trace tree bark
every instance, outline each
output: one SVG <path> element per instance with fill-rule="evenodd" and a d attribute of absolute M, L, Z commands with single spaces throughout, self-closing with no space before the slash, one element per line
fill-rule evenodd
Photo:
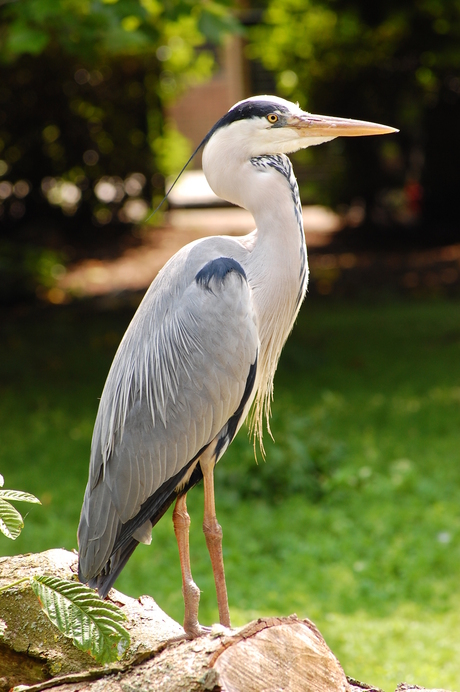
<path fill-rule="evenodd" d="M 30 692 L 53 688 L 63 692 L 148 692 L 275 692 L 287 690 L 291 692 L 379 692 L 376 688 L 346 677 L 344 671 L 313 623 L 295 616 L 262 618 L 238 630 L 214 626 L 209 634 L 192 641 L 186 640 L 181 626 L 162 612 L 151 597 L 145 596 L 135 600 L 113 589 L 109 598 L 123 609 L 127 617 L 126 627 L 131 635 L 131 645 L 123 659 L 115 664 L 99 665 L 87 653 L 80 651 L 52 625 L 42 610 L 38 600 L 26 581 L 0 593 L 0 626 L 3 620 L 4 633 L 0 640 L 0 692 L 5 692 L 16 685 L 30 685 Z M 76 579 L 76 554 L 62 550 L 51 550 L 44 553 L 0 558 L 0 587 L 40 574 L 56 576 L 66 579 Z M 423 688 L 400 685 L 397 692 L 414 692 Z"/>

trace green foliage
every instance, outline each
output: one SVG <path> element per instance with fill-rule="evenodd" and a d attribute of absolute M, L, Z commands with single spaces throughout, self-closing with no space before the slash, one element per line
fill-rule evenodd
<path fill-rule="evenodd" d="M 457 212 L 454 200 L 459 181 L 457 161 L 460 155 L 460 138 L 455 135 L 453 124 L 460 118 L 460 87 L 458 76 L 460 65 L 460 5 L 455 2 L 411 2 L 370 3 L 360 0 L 269 0 L 263 22 L 251 29 L 249 54 L 275 73 L 280 93 L 314 112 L 333 114 L 387 123 L 401 129 L 401 134 L 388 141 L 378 138 L 361 142 L 343 140 L 331 144 L 327 155 L 313 150 L 298 157 L 307 168 L 305 175 L 314 176 L 316 166 L 326 165 L 326 180 L 321 178 L 311 190 L 317 198 L 330 203 L 346 202 L 355 196 L 363 197 L 375 222 L 386 223 L 401 219 L 385 197 L 384 188 L 399 190 L 409 181 L 419 182 L 426 190 L 423 213 L 432 220 L 448 221 L 457 226 Z M 347 174 L 337 178 L 329 158 L 343 159 Z"/>
<path fill-rule="evenodd" d="M 121 623 L 127 619 L 117 606 L 106 601 L 101 600 L 93 590 L 83 585 L 58 578 L 47 576 L 36 576 L 31 581 L 31 586 L 38 598 L 45 613 L 62 634 L 71 639 L 76 647 L 91 654 L 100 664 L 112 662 L 121 658 L 129 646 L 130 638 L 128 633 Z"/>
<path fill-rule="evenodd" d="M 0 241 L 0 275 L 2 279 L 0 290 L 0 301 L 9 302 L 9 300 L 27 297 L 31 295 L 42 295 L 54 286 L 57 279 L 66 271 L 64 266 L 66 259 L 65 254 L 52 249 L 37 246 L 29 243 L 19 244 L 5 239 L 4 242 Z"/>
<path fill-rule="evenodd" d="M 3 489 L 4 479 L 0 473 L 0 531 L 7 537 L 14 540 L 19 536 L 24 525 L 22 516 L 11 503 L 11 501 L 17 501 L 41 504 L 39 500 L 34 495 L 20 491 Z"/>
<path fill-rule="evenodd" d="M 7 63 L 13 61 L 26 54 L 37 56 L 45 51 L 60 52 L 77 60 L 93 72 L 93 83 L 98 80 L 93 71 L 101 71 L 101 66 L 128 56 L 149 62 L 151 74 L 154 70 L 161 79 L 155 87 L 166 99 L 187 83 L 208 76 L 213 61 L 203 60 L 204 55 L 210 58 L 211 52 L 195 51 L 207 41 L 215 45 L 220 43 L 226 34 L 240 31 L 240 26 L 232 13 L 233 5 L 231 0 L 207 3 L 196 3 L 189 0 L 174 0 L 165 4 L 154 0 L 117 0 L 111 3 L 104 0 L 77 2 L 70 0 L 25 0 L 18 8 L 13 2 L 4 9 L 3 41 L 0 50 L 0 59 Z M 164 69 L 161 74 L 158 69 L 161 65 Z"/>
<path fill-rule="evenodd" d="M 155 139 L 152 144 L 152 149 L 155 154 L 159 171 L 165 176 L 177 175 L 192 153 L 189 140 L 185 137 L 174 127 L 173 123 L 166 123 L 163 130 L 163 134 Z"/>
<path fill-rule="evenodd" d="M 443 78 L 460 68 L 460 10 L 457 3 L 416 3 L 406 2 L 370 8 L 366 3 L 352 3 L 347 0 L 270 0 L 264 22 L 253 30 L 251 52 L 278 75 L 279 89 L 288 96 L 306 100 L 324 99 L 327 85 L 335 84 L 341 98 L 345 89 L 360 90 L 365 100 L 364 107 L 369 108 L 370 87 L 369 79 L 386 73 L 394 92 L 393 102 L 387 103 L 387 111 L 402 116 L 401 127 L 421 127 L 423 112 L 409 107 L 410 101 L 415 98 L 420 105 L 431 103 L 441 88 Z M 377 88 L 384 90 L 375 105 L 380 105 L 386 89 L 380 78 Z M 400 91 L 404 82 L 406 98 Z M 263 50 L 269 41 L 271 51 Z M 408 108 L 404 108 L 401 99 L 406 101 Z"/>
<path fill-rule="evenodd" d="M 35 576 L 30 581 L 31 587 L 38 598 L 45 613 L 62 634 L 71 639 L 76 647 L 90 654 L 101 664 L 112 662 L 121 658 L 129 646 L 130 638 L 128 633 L 121 623 L 127 619 L 118 607 L 106 601 L 102 601 L 92 589 L 80 584 L 49 576 Z M 41 504 L 35 496 L 21 491 L 2 489 L 4 482 L 3 476 L 0 474 L 0 531 L 7 537 L 14 540 L 19 536 L 24 525 L 22 515 L 12 506 L 11 501 L 17 501 Z M 2 621 L 0 621 L 0 638 L 2 633 Z M 8 589 L 12 585 L 5 585 L 2 590 Z"/>
<path fill-rule="evenodd" d="M 247 435 L 240 434 L 232 445 L 232 459 L 231 463 L 221 465 L 216 476 L 217 494 L 230 495 L 234 499 L 263 499 L 268 502 L 279 502 L 298 492 L 311 502 L 318 502 L 332 489 L 334 476 L 346 456 L 345 446 L 342 441 L 334 439 L 328 429 L 326 418 L 329 407 L 327 401 L 307 414 L 298 412 L 291 407 L 284 409 L 276 408 L 272 420 L 272 428 L 277 431 L 275 440 L 268 439 L 268 433 L 264 442 L 267 457 L 255 464 L 254 449 L 248 440 Z"/>
<path fill-rule="evenodd" d="M 2 48 L 0 54 L 4 61 L 10 61 L 25 53 L 37 55 L 53 42 L 57 42 L 66 52 L 76 55 L 81 59 L 93 59 L 98 55 L 116 56 L 121 54 L 130 55 L 155 51 L 165 27 L 169 27 L 189 16 L 195 26 L 199 25 L 199 32 L 195 31 L 196 41 L 203 43 L 202 35 L 214 43 L 220 42 L 225 34 L 239 28 L 230 11 L 232 2 L 195 3 L 190 0 L 175 0 L 164 4 L 156 0 L 117 0 L 113 2 L 105 0 L 54 0 L 25 0 L 19 9 L 12 3 L 3 10 L 4 19 Z"/>
<path fill-rule="evenodd" d="M 35 270 L 27 272 L 28 256 L 66 248 L 64 254 L 68 261 L 111 240 L 110 252 L 128 224 L 140 223 L 146 216 L 152 200 L 164 193 L 164 176 L 177 170 L 178 153 L 184 150 L 183 141 L 164 124 L 166 106 L 186 88 L 210 78 L 215 66 L 214 49 L 227 33 L 239 30 L 231 0 L 205 3 L 180 0 L 162 3 L 157 0 L 83 0 L 24 0 L 3 5 L 0 39 L 0 215 L 4 236 L 0 248 L 0 299 L 7 301 L 33 295 L 47 296 Z"/>

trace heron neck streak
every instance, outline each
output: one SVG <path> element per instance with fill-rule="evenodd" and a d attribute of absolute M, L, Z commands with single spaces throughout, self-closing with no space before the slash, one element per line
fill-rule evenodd
<path fill-rule="evenodd" d="M 252 289 L 260 326 L 260 378 L 255 407 L 254 422 L 256 433 L 260 436 L 264 412 L 268 423 L 273 387 L 273 379 L 282 348 L 293 326 L 306 291 L 308 276 L 307 254 L 303 226 L 302 211 L 297 183 L 290 160 L 284 155 L 254 157 L 250 161 L 254 183 L 250 190 L 257 189 L 260 193 L 252 196 L 251 210 L 257 224 L 256 238 L 254 248 L 248 257 L 246 269 L 249 283 Z"/>
<path fill-rule="evenodd" d="M 261 440 L 264 419 L 268 422 L 273 389 L 273 380 L 281 350 L 291 330 L 306 291 L 308 276 L 307 256 L 304 238 L 301 209 L 297 184 L 289 159 L 283 154 L 257 155 L 251 136 L 243 137 L 238 148 L 228 128 L 221 128 L 208 142 L 203 152 L 203 169 L 209 184 L 218 196 L 248 210 L 253 214 L 257 227 L 255 232 L 238 240 L 244 252 L 234 258 L 242 263 L 251 289 L 259 326 L 260 351 L 255 388 L 257 392 L 254 404 L 252 424 L 256 436 Z M 243 128 L 248 124 L 240 123 Z"/>

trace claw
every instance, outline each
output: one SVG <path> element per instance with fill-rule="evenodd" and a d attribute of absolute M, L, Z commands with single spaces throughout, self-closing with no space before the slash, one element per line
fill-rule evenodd
<path fill-rule="evenodd" d="M 196 625 L 192 627 L 187 628 L 185 635 L 185 639 L 192 640 L 198 638 L 202 636 L 205 636 L 211 633 L 212 627 L 202 626 L 197 622 Z"/>

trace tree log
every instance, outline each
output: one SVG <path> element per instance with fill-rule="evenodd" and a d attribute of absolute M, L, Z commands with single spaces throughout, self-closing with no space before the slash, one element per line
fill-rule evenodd
<path fill-rule="evenodd" d="M 230 630 L 216 625 L 209 634 L 192 641 L 186 640 L 181 626 L 165 614 L 149 595 L 134 600 L 113 589 L 109 599 L 120 606 L 127 618 L 126 626 L 131 636 L 130 648 L 122 660 L 114 664 L 99 665 L 87 653 L 80 651 L 54 627 L 43 612 L 35 595 L 26 581 L 0 593 L 0 622 L 6 628 L 0 642 L 0 692 L 5 692 L 16 685 L 29 685 L 30 692 L 53 688 L 63 692 L 140 692 L 154 690 L 160 692 L 273 692 L 288 690 L 292 692 L 379 692 L 377 688 L 347 678 L 342 668 L 314 624 L 308 620 L 300 620 L 297 616 L 262 618 L 242 628 Z M 51 550 L 44 553 L 0 558 L 0 587 L 37 575 L 50 575 L 68 579 L 76 579 L 76 554 L 62 550 Z M 414 692 L 423 688 L 400 685 L 397 692 Z"/>

